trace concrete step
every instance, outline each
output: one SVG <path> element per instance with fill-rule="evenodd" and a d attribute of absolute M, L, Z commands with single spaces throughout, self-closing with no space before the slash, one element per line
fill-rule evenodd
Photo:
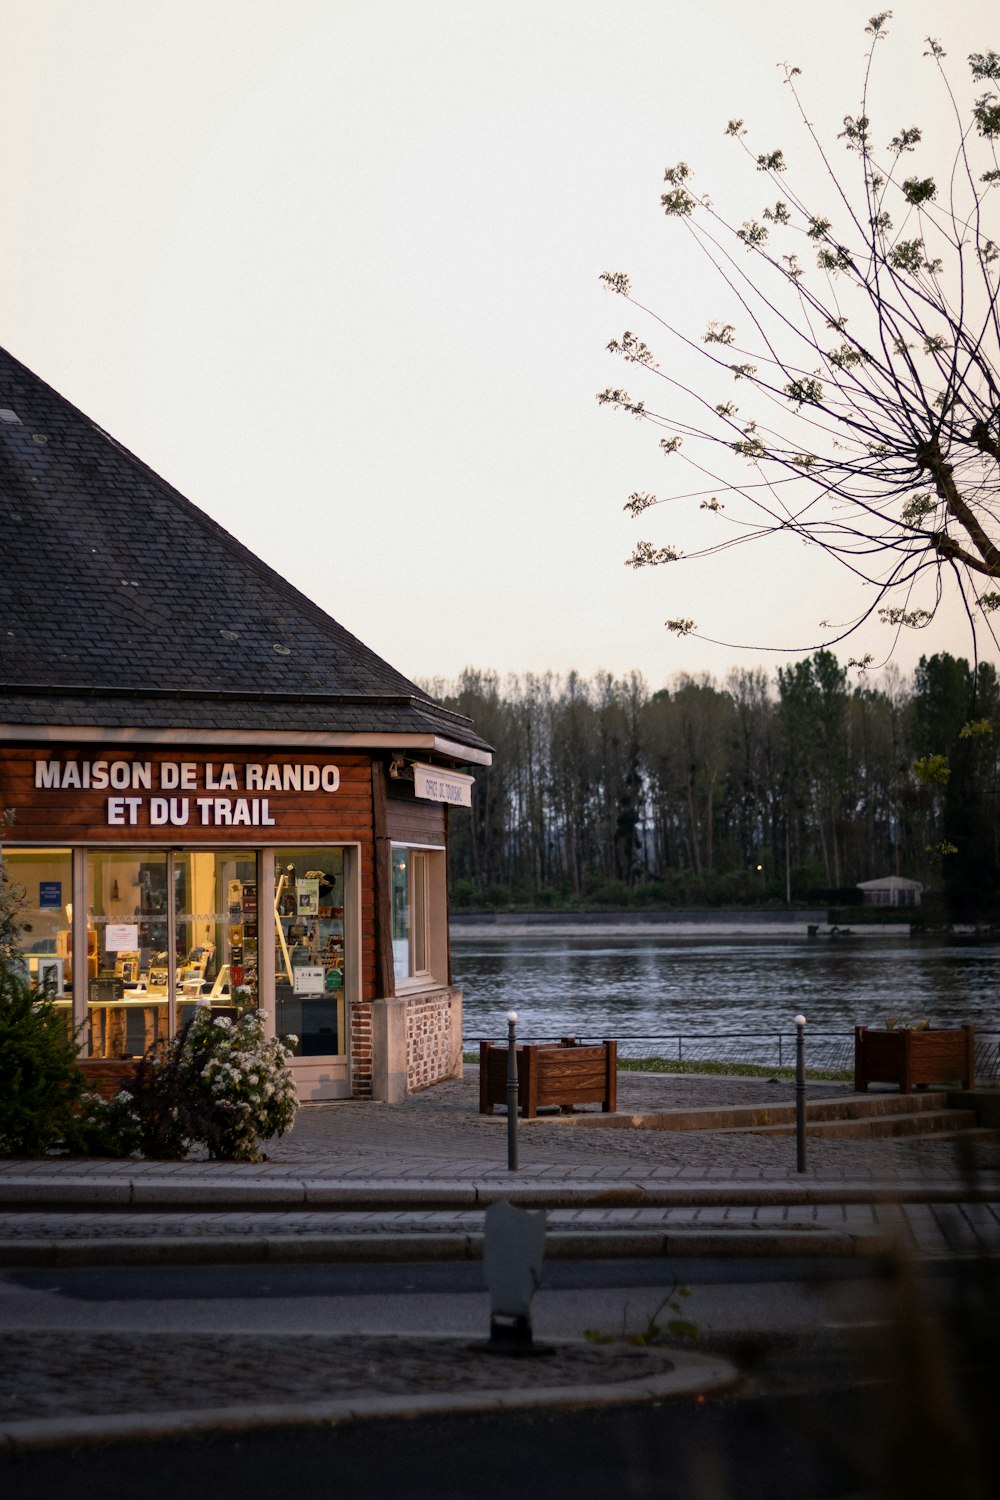
<path fill-rule="evenodd" d="M 482 1253 L 485 1215 L 480 1211 L 403 1213 L 379 1211 L 338 1214 L 255 1212 L 168 1214 L 151 1212 L 0 1215 L 0 1268 L 70 1266 L 293 1262 L 302 1263 L 478 1259 Z M 547 1258 L 628 1258 L 700 1256 L 852 1256 L 884 1254 L 903 1244 L 921 1254 L 1000 1253 L 1000 1206 L 995 1202 L 930 1204 L 904 1202 L 866 1205 L 729 1206 L 627 1210 L 551 1210 L 544 1227 Z"/>
<path fill-rule="evenodd" d="M 807 1133 L 811 1138 L 842 1139 L 872 1139 L 921 1135 L 948 1136 L 976 1132 L 976 1116 L 973 1110 L 936 1109 L 902 1113 L 898 1112 L 817 1120 L 807 1119 Z M 795 1125 L 782 1124 L 775 1126 L 763 1127 L 753 1133 L 791 1136 L 795 1133 Z"/>
<path fill-rule="evenodd" d="M 540 1115 L 535 1119 L 522 1122 L 528 1128 L 550 1125 L 577 1127 L 643 1129 L 684 1132 L 736 1130 L 755 1131 L 795 1125 L 795 1104 L 785 1101 L 766 1105 L 740 1105 L 614 1115 L 592 1112 L 561 1115 Z M 947 1107 L 948 1093 L 942 1090 L 928 1090 L 908 1094 L 892 1091 L 837 1095 L 806 1101 L 806 1114 L 809 1122 L 858 1121 L 902 1115 L 931 1115 Z"/>
<path fill-rule="evenodd" d="M 244 1167 L 199 1165 L 207 1174 L 181 1173 L 161 1163 L 114 1163 L 74 1178 L 55 1162 L 46 1168 L 32 1163 L 0 1169 L 0 1221 L 17 1214 L 213 1214 L 221 1220 L 226 1213 L 313 1213 L 389 1212 L 414 1214 L 443 1211 L 481 1211 L 498 1200 L 533 1209 L 743 1208 L 923 1203 L 1000 1203 L 1000 1173 L 979 1171 L 972 1182 L 961 1175 L 929 1178 L 920 1173 L 910 1177 L 817 1180 L 793 1174 L 776 1179 L 714 1178 L 710 1179 L 580 1180 L 519 1175 L 457 1180 L 338 1180 L 309 1177 L 269 1177 L 267 1168 Z M 966 1131 L 965 1138 L 992 1137 L 992 1132 Z"/>
<path fill-rule="evenodd" d="M 948 1093 L 943 1090 L 920 1090 L 906 1094 L 897 1091 L 865 1092 L 816 1101 L 806 1101 L 807 1118 L 811 1121 L 832 1121 L 862 1119 L 895 1115 L 909 1115 L 940 1111 L 949 1105 Z M 975 1111 L 970 1106 L 968 1111 L 974 1115 Z"/>

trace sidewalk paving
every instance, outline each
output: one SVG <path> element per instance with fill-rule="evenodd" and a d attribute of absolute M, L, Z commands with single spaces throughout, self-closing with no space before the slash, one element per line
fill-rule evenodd
<path fill-rule="evenodd" d="M 59 1158 L 0 1162 L 0 1264 L 191 1263 L 205 1261 L 471 1258 L 480 1255 L 484 1209 L 499 1198 L 548 1210 L 546 1249 L 550 1256 L 705 1254 L 873 1255 L 896 1243 L 922 1255 L 1000 1253 L 1000 1149 L 988 1138 L 809 1139 L 807 1172 L 796 1171 L 795 1139 L 735 1131 L 575 1130 L 547 1117 L 519 1124 L 519 1171 L 508 1172 L 506 1119 L 478 1114 L 476 1068 L 465 1076 L 392 1106 L 349 1101 L 303 1107 L 290 1134 L 267 1144 L 268 1161 L 250 1166 L 194 1161 L 171 1163 Z M 620 1074 L 620 1114 L 785 1101 L 790 1085 L 756 1079 L 636 1074 Z M 811 1084 L 812 1098 L 851 1093 L 846 1085 Z"/>
<path fill-rule="evenodd" d="M 352 1102 L 303 1107 L 289 1136 L 267 1144 L 268 1160 L 258 1165 L 47 1159 L 0 1162 L 0 1264 L 10 1267 L 470 1259 L 480 1255 L 484 1207 L 499 1198 L 547 1208 L 546 1256 L 868 1256 L 899 1247 L 924 1258 L 1000 1255 L 1000 1154 L 994 1144 L 923 1138 L 809 1141 L 808 1172 L 797 1174 L 794 1139 L 735 1133 L 565 1129 L 541 1119 L 519 1128 L 521 1169 L 507 1172 L 505 1118 L 479 1116 L 476 1069 L 465 1077 L 392 1106 Z M 0 1334 L 0 1452 L 64 1443 L 458 1410 L 498 1410 L 508 1406 L 652 1399 L 719 1388 L 737 1377 L 726 1361 L 660 1349 L 640 1363 L 622 1348 L 569 1343 L 548 1359 L 522 1362 L 471 1355 L 467 1340 L 359 1337 L 357 1350 L 343 1339 L 173 1335 L 166 1340 L 104 1334 L 99 1327 L 71 1334 L 11 1328 Z M 621 1073 L 618 1103 L 624 1112 L 787 1101 L 792 1085 L 756 1080 Z M 811 1097 L 851 1091 L 844 1085 L 813 1084 Z"/>

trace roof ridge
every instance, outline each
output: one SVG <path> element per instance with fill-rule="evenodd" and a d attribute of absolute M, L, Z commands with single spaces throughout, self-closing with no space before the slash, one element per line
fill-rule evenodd
<path fill-rule="evenodd" d="M 487 748 L 467 716 L 437 702 L 428 689 L 403 674 L 135 453 L 5 348 L 0 348 L 0 404 L 13 407 L 17 421 L 0 424 L 0 522 L 10 565 L 0 573 L 9 629 L 0 632 L 0 678 L 12 723 L 50 725 L 63 713 L 79 726 L 165 725 L 172 714 L 207 726 L 216 720 L 243 731 L 289 723 L 322 727 L 336 720 L 381 733 L 432 732 L 469 746 Z M 291 523 L 308 535 L 309 519 L 303 514 Z"/>
<path fill-rule="evenodd" d="M 407 685 L 415 693 L 420 693 L 419 688 L 340 622 L 268 564 L 236 536 L 178 489 L 90 416 L 28 367 L 3 345 L 0 350 L 31 380 L 42 386 L 49 395 L 72 412 L 122 457 L 156 485 L 175 504 L 179 504 L 196 520 L 213 531 L 223 543 L 239 552 L 242 562 L 301 607 L 305 608 L 320 628 L 342 649 L 344 635 L 362 652 Z M 338 641 L 331 631 L 331 625 L 342 638 Z"/>

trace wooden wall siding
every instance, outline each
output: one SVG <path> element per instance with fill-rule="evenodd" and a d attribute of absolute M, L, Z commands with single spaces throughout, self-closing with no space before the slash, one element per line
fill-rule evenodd
<path fill-rule="evenodd" d="M 132 747 L 111 749 L 40 746 L 0 748 L 0 805 L 16 812 L 10 841 L 133 845 L 178 847 L 239 843 L 244 845 L 369 842 L 372 835 L 370 757 L 359 755 L 319 755 L 306 753 L 240 752 L 178 749 L 169 753 Z M 152 789 L 119 789 L 35 788 L 35 760 L 65 762 L 151 762 Z M 246 789 L 246 765 L 337 765 L 341 784 L 335 792 L 256 791 Z M 203 823 L 194 799 L 207 797 L 266 802 L 273 825 Z M 189 821 L 185 824 L 151 824 L 150 807 L 152 797 L 187 798 Z M 163 788 L 159 769 L 164 762 L 195 765 L 195 790 Z M 108 798 L 140 797 L 136 823 L 108 824 Z M 213 766 L 217 782 L 224 762 L 236 767 L 237 789 L 206 787 L 206 769 Z"/>
<path fill-rule="evenodd" d="M 376 950 L 375 941 L 376 921 L 373 847 L 370 834 L 359 850 L 360 911 L 361 929 L 360 948 L 360 994 L 362 1001 L 369 1002 L 378 995 L 376 972 Z"/>
<path fill-rule="evenodd" d="M 374 979 L 376 996 L 387 998 L 395 995 L 394 957 L 392 948 L 391 885 L 391 845 L 388 833 L 386 775 L 384 763 L 373 759 L 371 768 L 373 815 L 375 916 L 374 931 Z"/>
<path fill-rule="evenodd" d="M 412 783 L 399 782 L 386 778 L 386 814 L 388 835 L 393 842 L 438 847 L 445 847 L 447 808 L 445 804 L 418 799 L 414 796 Z"/>

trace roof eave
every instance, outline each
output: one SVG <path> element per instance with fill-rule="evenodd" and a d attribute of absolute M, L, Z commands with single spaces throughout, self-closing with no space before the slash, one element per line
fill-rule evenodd
<path fill-rule="evenodd" d="M 184 728 L 184 743 L 193 747 L 227 746 L 234 749 L 245 748 L 308 750 L 318 753 L 340 750 L 355 752 L 390 751 L 439 755 L 444 758 L 486 767 L 492 765 L 493 755 L 488 749 L 467 745 L 432 732 L 378 731 L 316 731 Z M 139 727 L 112 727 L 96 725 L 46 725 L 0 722 L 0 739 L 10 743 L 140 745 L 166 745 L 177 748 L 178 728 Z"/>

